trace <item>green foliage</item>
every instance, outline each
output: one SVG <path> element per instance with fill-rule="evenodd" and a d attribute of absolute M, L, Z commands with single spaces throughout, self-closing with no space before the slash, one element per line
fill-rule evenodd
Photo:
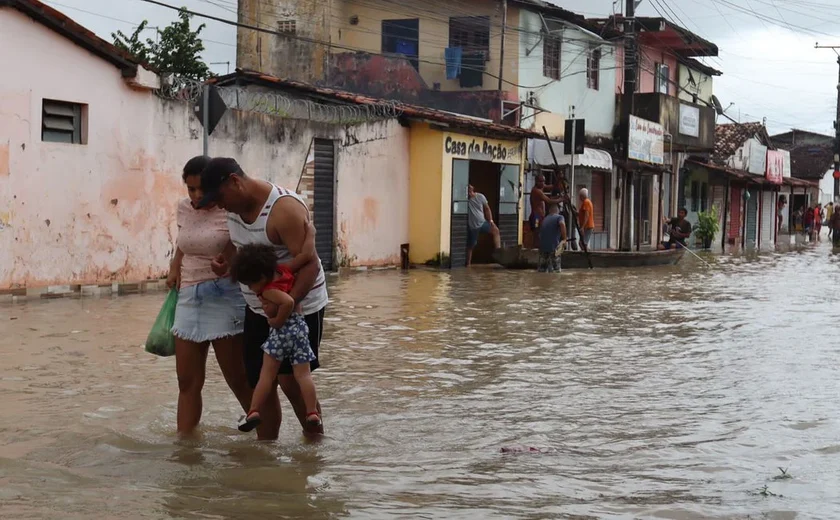
<path fill-rule="evenodd" d="M 700 212 L 698 215 L 698 222 L 694 227 L 697 237 L 701 239 L 704 243 L 714 240 L 716 235 L 720 230 L 719 216 L 718 215 L 717 208 L 713 206 L 710 211 L 704 212 Z"/>
<path fill-rule="evenodd" d="M 198 80 L 204 80 L 212 75 L 207 65 L 201 60 L 200 55 L 205 48 L 199 34 L 206 28 L 204 24 L 199 25 L 194 31 L 190 28 L 190 21 L 191 15 L 182 9 L 179 13 L 179 20 L 161 30 L 157 30 L 157 40 L 147 39 L 143 41 L 140 36 L 149 24 L 145 19 L 130 36 L 120 31 L 112 34 L 115 46 L 130 53 L 140 61 L 148 64 L 156 69 L 161 73 L 172 73 L 180 76 Z"/>

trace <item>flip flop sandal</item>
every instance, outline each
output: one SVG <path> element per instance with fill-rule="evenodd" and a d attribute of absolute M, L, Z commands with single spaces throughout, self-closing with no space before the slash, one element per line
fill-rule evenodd
<path fill-rule="evenodd" d="M 238 423 L 238 429 L 242 432 L 252 432 L 255 428 L 261 424 L 261 419 L 259 413 L 255 411 L 252 411 L 246 416 L 241 417 Z"/>
<path fill-rule="evenodd" d="M 307 415 L 305 421 L 307 428 L 313 430 L 322 426 L 321 416 L 316 412 L 312 412 Z"/>

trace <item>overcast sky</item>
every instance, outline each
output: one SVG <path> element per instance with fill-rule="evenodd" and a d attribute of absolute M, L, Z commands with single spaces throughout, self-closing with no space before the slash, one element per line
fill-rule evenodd
<path fill-rule="evenodd" d="M 815 43 L 840 45 L 840 0 L 643 0 L 636 14 L 644 16 L 666 16 L 719 46 L 721 56 L 705 61 L 725 74 L 715 79 L 715 92 L 724 107 L 734 104 L 726 113 L 738 121 L 756 121 L 766 117 L 771 132 L 784 131 L 792 127 L 834 134 L 832 123 L 835 117 L 838 73 L 837 56 L 831 49 L 814 49 Z M 165 26 L 176 18 L 176 12 L 137 0 L 46 0 L 48 4 L 61 11 L 109 41 L 111 32 L 119 29 L 129 33 L 141 20 L 149 20 L 151 26 Z M 206 50 L 204 57 L 215 73 L 227 73 L 228 61 L 232 70 L 235 66 L 235 27 L 207 20 L 207 28 L 203 34 Z M 236 0 L 163 0 L 169 3 L 235 21 Z M 550 0 L 562 7 L 592 17 L 607 16 L 613 12 L 614 0 Z"/>

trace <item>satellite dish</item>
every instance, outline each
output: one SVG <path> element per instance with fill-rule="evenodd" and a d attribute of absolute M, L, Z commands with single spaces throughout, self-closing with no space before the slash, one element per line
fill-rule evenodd
<path fill-rule="evenodd" d="M 717 114 L 720 115 L 724 114 L 724 109 L 718 98 L 714 95 L 711 96 L 711 101 Z"/>

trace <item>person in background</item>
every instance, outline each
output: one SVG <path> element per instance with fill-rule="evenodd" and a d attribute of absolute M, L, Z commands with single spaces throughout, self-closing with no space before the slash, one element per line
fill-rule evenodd
<path fill-rule="evenodd" d="M 821 231 L 823 223 L 824 217 L 823 209 L 822 208 L 822 204 L 818 203 L 814 210 L 814 233 L 816 241 L 821 241 Z"/>
<path fill-rule="evenodd" d="M 800 207 L 794 211 L 793 215 L 794 225 L 794 232 L 798 234 L 799 233 L 804 233 L 804 211 L 802 207 Z"/>
<path fill-rule="evenodd" d="M 533 240 L 535 244 L 539 242 L 538 233 L 540 225 L 546 215 L 546 204 L 557 204 L 561 202 L 561 197 L 553 198 L 548 196 L 544 190 L 550 190 L 554 187 L 546 185 L 545 177 L 541 174 L 536 177 L 536 183 L 530 194 L 531 213 L 529 217 L 529 225 L 534 235 Z"/>
<path fill-rule="evenodd" d="M 814 207 L 806 206 L 804 210 L 803 218 L 804 234 L 812 240 L 814 239 L 812 234 L 814 225 Z"/>
<path fill-rule="evenodd" d="M 561 272 L 560 258 L 558 256 L 558 248 L 565 244 L 567 237 L 567 231 L 564 217 L 560 213 L 559 207 L 556 203 L 549 206 L 548 214 L 543 221 L 539 233 L 539 261 L 538 272 Z"/>
<path fill-rule="evenodd" d="M 785 195 L 780 195 L 777 202 L 777 227 L 776 232 L 777 236 L 781 231 L 783 223 L 783 211 L 786 205 L 787 201 Z"/>
<path fill-rule="evenodd" d="M 828 239 L 832 241 L 833 231 L 832 220 L 834 212 L 834 202 L 829 202 L 825 208 L 825 223 L 828 229 Z"/>
<path fill-rule="evenodd" d="M 468 234 L 466 260 L 466 266 L 469 267 L 472 261 L 472 254 L 481 234 L 490 234 L 494 242 L 494 246 L 497 250 L 501 248 L 500 230 L 495 224 L 493 220 L 493 216 L 487 200 L 483 194 L 476 192 L 473 185 L 468 185 Z"/>
<path fill-rule="evenodd" d="M 670 250 L 679 246 L 687 248 L 687 239 L 691 236 L 692 230 L 692 224 L 686 219 L 688 212 L 686 208 L 680 208 L 678 212 L 678 217 L 671 219 L 670 224 L 669 241 L 660 245 L 662 249 Z"/>
<path fill-rule="evenodd" d="M 591 240 L 594 233 L 595 224 L 594 223 L 594 207 L 589 195 L 588 189 L 584 188 L 579 191 L 580 208 L 578 208 L 578 222 L 583 234 L 581 245 L 585 251 L 589 251 L 591 246 Z"/>
<path fill-rule="evenodd" d="M 840 210 L 835 210 L 832 214 L 832 218 L 830 222 L 830 226 L 832 230 L 833 246 L 836 247 L 840 247 Z"/>
<path fill-rule="evenodd" d="M 198 156 L 186 163 L 182 175 L 189 197 L 182 200 L 177 207 L 177 221 L 178 233 L 176 251 L 171 263 L 167 284 L 170 288 L 179 290 L 172 332 L 175 338 L 176 369 L 179 391 L 177 410 L 177 429 L 180 434 L 189 435 L 199 424 L 202 413 L 202 391 L 206 374 L 206 362 L 211 342 L 219 366 L 226 381 L 245 411 L 249 409 L 251 397 L 243 356 L 243 335 L 246 304 L 239 286 L 226 277 L 216 275 L 212 269 L 212 261 L 218 254 L 234 251 L 227 225 L 227 213 L 213 204 L 198 210 L 197 206 L 202 197 L 201 174 L 211 158 Z"/>

